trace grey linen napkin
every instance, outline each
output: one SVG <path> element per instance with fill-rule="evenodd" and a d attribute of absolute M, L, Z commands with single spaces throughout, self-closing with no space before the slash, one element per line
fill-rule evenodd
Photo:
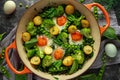
<path fill-rule="evenodd" d="M 111 41 L 112 40 L 105 40 L 101 42 L 101 45 L 99 55 L 98 55 L 96 60 L 90 68 L 91 69 L 100 68 L 102 64 L 102 62 L 101 58 L 104 52 L 104 47 L 105 43 L 109 42 L 113 42 L 117 47 L 118 49 L 118 53 L 120 52 L 120 43 L 115 40 Z M 1 46 L 0 47 L 0 53 L 2 49 L 2 48 L 6 47 L 14 41 L 17 27 L 15 23 L 14 27 L 15 26 L 13 30 L 0 42 L 0 45 L 3 45 Z M 19 57 L 16 50 L 11 50 L 10 53 L 9 52 L 11 62 L 15 68 L 18 68 L 18 66 L 21 60 L 17 57 Z M 111 21 L 111 26 L 115 29 L 117 34 L 119 34 L 120 32 L 120 31 L 117 21 L 114 11 L 112 11 L 109 13 Z M 111 65 L 120 63 L 120 54 L 117 54 L 117 56 L 110 61 L 107 61 L 107 65 Z M 11 78 L 9 80 L 15 80 L 15 74 L 10 70 L 5 61 L 5 59 L 1 65 L 2 65 L 6 67 L 10 73 L 11 74 Z M 33 78 L 33 77 L 37 80 L 45 80 L 33 74 L 28 74 L 28 80 L 32 80 Z M 100 24 L 105 24 L 104 21 L 105 23 L 104 19 L 102 19 L 98 22 L 100 22 Z M 3 76 L 3 80 L 8 80 L 5 76 Z"/>

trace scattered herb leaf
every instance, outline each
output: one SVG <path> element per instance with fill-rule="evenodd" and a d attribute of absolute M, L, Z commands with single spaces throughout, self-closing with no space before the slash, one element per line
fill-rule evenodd
<path fill-rule="evenodd" d="M 2 40 L 4 35 L 5 35 L 5 31 L 4 33 L 0 34 L 0 42 Z"/>
<path fill-rule="evenodd" d="M 108 39 L 114 39 L 120 41 L 118 37 L 114 28 L 110 27 L 103 33 L 103 37 L 106 37 Z"/>

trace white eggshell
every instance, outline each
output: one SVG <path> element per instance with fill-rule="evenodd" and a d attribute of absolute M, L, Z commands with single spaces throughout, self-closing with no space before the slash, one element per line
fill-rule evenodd
<path fill-rule="evenodd" d="M 117 49 L 115 45 L 111 43 L 107 43 L 105 46 L 105 53 L 110 57 L 115 57 L 117 53 Z"/>
<path fill-rule="evenodd" d="M 5 14 L 11 14 L 15 11 L 16 7 L 16 5 L 14 1 L 10 0 L 8 2 L 7 0 L 4 4 L 3 11 L 4 9 Z"/>

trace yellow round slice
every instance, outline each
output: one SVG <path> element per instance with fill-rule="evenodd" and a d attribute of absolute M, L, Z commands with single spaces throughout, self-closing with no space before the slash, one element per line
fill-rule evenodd
<path fill-rule="evenodd" d="M 84 46 L 83 50 L 85 54 L 89 55 L 90 54 L 92 53 L 93 49 L 91 46 L 87 45 L 85 46 Z"/>
<path fill-rule="evenodd" d="M 50 46 L 46 46 L 44 49 L 45 54 L 52 54 L 53 50 Z"/>

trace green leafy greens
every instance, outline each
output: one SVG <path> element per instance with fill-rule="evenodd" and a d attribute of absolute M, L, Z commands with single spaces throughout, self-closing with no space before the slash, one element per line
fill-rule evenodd
<path fill-rule="evenodd" d="M 108 39 L 114 39 L 120 41 L 118 37 L 117 36 L 115 29 L 111 27 L 109 27 L 103 34 L 103 36 L 107 38 Z"/>
<path fill-rule="evenodd" d="M 63 15 L 64 11 L 64 10 L 63 6 L 59 5 L 59 6 L 55 8 L 53 7 L 45 7 L 47 8 L 43 9 L 43 13 L 42 13 L 39 15 L 43 18 L 51 18 Z"/>

